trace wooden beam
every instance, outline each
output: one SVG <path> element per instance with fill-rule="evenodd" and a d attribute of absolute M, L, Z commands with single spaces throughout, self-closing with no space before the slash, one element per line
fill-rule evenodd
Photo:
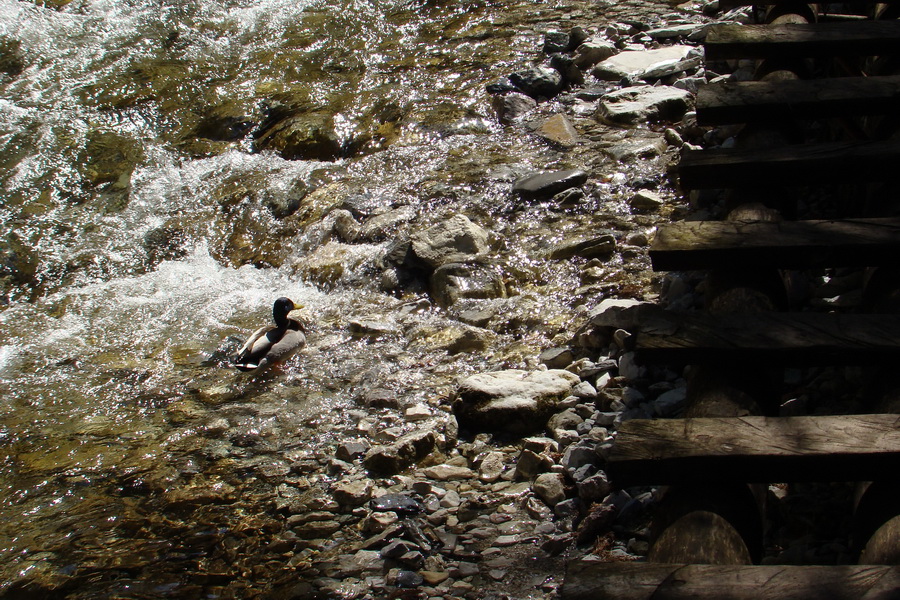
<path fill-rule="evenodd" d="M 590 322 L 595 326 L 627 329 L 632 335 L 626 342 L 629 348 L 636 351 L 638 360 L 644 363 L 725 365 L 734 366 L 746 361 L 752 365 L 762 360 L 766 366 L 843 364 L 850 365 L 892 364 L 900 359 L 900 314 L 785 313 L 779 312 L 710 314 L 697 311 L 669 311 L 651 304 L 641 304 L 594 317 Z"/>
<path fill-rule="evenodd" d="M 839 56 L 874 56 L 900 53 L 900 22 L 894 20 L 835 23 L 770 25 L 746 25 L 728 24 L 718 25 L 710 29 L 704 44 L 706 60 L 826 57 Z"/>
<path fill-rule="evenodd" d="M 786 5 L 794 5 L 798 4 L 798 0 L 720 0 L 720 10 L 725 11 L 744 6 L 763 6 Z M 868 8 L 875 3 L 871 0 L 845 0 L 841 5 L 854 6 Z M 879 3 L 890 4 L 896 4 L 899 0 L 880 0 Z"/>
<path fill-rule="evenodd" d="M 786 598 L 793 600 L 874 600 L 894 597 L 900 586 L 900 567 L 844 565 L 840 566 L 804 566 L 770 565 L 763 566 L 691 565 L 630 562 L 605 562 L 581 560 L 568 563 L 564 581 L 560 591 L 562 600 L 780 600 Z"/>
<path fill-rule="evenodd" d="M 777 222 L 749 221 L 682 221 L 660 227 L 649 252 L 654 270 L 661 271 L 730 268 L 736 265 L 751 265 L 755 268 L 790 269 L 804 269 L 824 267 L 857 267 L 900 266 L 900 218 L 878 218 L 874 219 L 787 221 Z"/>
<path fill-rule="evenodd" d="M 900 141 L 889 140 L 874 142 L 857 142 L 825 143 L 762 149 L 716 149 L 683 151 L 678 169 L 682 189 L 771 188 L 840 183 L 854 183 L 891 180 L 895 178 L 896 165 L 900 163 Z"/>
<path fill-rule="evenodd" d="M 759 121 L 815 119 L 853 115 L 885 114 L 896 111 L 900 97 L 900 76 L 884 76 L 880 77 L 850 77 L 810 80 L 726 82 L 705 85 L 698 90 L 696 105 L 698 123 L 702 125 L 715 125 Z"/>
<path fill-rule="evenodd" d="M 900 414 L 783 417 L 738 417 L 648 420 L 639 419 L 627 421 L 620 426 L 607 465 L 607 473 L 614 484 L 619 486 L 684 484 L 718 482 L 767 483 L 809 481 L 852 481 L 873 479 L 900 468 Z"/>

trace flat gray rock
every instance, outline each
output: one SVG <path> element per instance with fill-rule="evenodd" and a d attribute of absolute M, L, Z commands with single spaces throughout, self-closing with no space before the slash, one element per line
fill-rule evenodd
<path fill-rule="evenodd" d="M 618 81 L 622 79 L 642 79 L 649 76 L 660 77 L 686 69 L 678 65 L 687 60 L 694 47 L 685 45 L 675 45 L 651 50 L 637 51 L 624 51 L 597 64 L 592 73 L 596 78 L 607 81 Z"/>
<path fill-rule="evenodd" d="M 601 99 L 596 113 L 598 118 L 605 123 L 624 126 L 631 126 L 650 121 L 679 120 L 691 106 L 693 97 L 688 91 L 668 86 L 636 86 L 625 88 L 605 95 Z"/>
<path fill-rule="evenodd" d="M 558 401 L 567 396 L 574 385 L 580 382 L 579 376 L 564 370 L 529 371 L 515 370 L 507 370 L 469 376 L 460 383 L 453 407 L 461 426 L 480 431 L 503 431 L 520 434 L 542 430 L 550 417 L 555 411 Z"/>

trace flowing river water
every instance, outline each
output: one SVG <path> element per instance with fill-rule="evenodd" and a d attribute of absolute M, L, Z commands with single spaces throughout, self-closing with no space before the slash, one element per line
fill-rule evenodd
<path fill-rule="evenodd" d="M 497 124 L 484 85 L 538 59 L 543 32 L 579 25 L 595 29 L 616 18 L 670 12 L 672 6 L 583 0 L 538 1 L 318 0 L 27 1 L 0 0 L 0 540 L 0 597 L 214 597 L 213 588 L 241 598 L 291 585 L 293 569 L 266 554 L 278 527 L 271 515 L 271 491 L 284 480 L 283 461 L 317 458 L 361 418 L 355 401 L 370 388 L 389 389 L 406 404 L 448 397 L 459 375 L 504 367 L 534 367 L 540 350 L 571 337 L 589 300 L 574 293 L 581 284 L 576 264 L 545 259 L 546 249 L 565 238 L 623 218 L 620 168 L 590 145 L 564 153 L 517 128 Z M 478 352 L 448 352 L 440 337 L 460 325 L 452 313 L 436 307 L 421 288 L 384 294 L 377 265 L 395 235 L 428 226 L 461 211 L 490 231 L 509 292 L 506 316 Z M 270 318 L 272 300 L 282 295 L 301 303 L 311 324 L 308 348 L 282 371 L 256 379 L 238 376 L 225 365 L 238 340 Z M 510 183 L 533 170 L 580 167 L 592 173 L 591 205 L 569 214 L 543 209 L 513 210 Z M 253 135 L 284 105 L 331 129 L 324 149 L 300 156 L 274 150 Z M 392 208 L 395 228 L 359 244 L 334 244 L 329 236 L 328 211 L 350 197 Z M 642 276 L 614 261 L 606 267 L 611 281 L 640 286 Z M 359 335 L 350 322 L 375 322 L 378 335 Z"/>

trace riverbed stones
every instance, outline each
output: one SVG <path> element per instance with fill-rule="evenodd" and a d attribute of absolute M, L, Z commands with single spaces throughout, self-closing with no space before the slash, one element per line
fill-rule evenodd
<path fill-rule="evenodd" d="M 319 160 L 328 161 L 337 159 L 341 155 L 342 149 L 341 141 L 336 132 L 333 115 L 325 112 L 312 112 L 289 116 L 277 122 L 263 133 L 256 142 L 256 150 L 274 150 L 287 160 Z"/>
<path fill-rule="evenodd" d="M 363 461 L 366 468 L 373 472 L 384 475 L 390 475 L 398 473 L 403 469 L 422 459 L 434 450 L 436 441 L 435 434 L 431 431 L 415 431 L 401 437 L 393 444 L 375 446 L 367 452 Z"/>
<path fill-rule="evenodd" d="M 604 234 L 598 236 L 585 239 L 579 239 L 566 241 L 554 247 L 551 251 L 549 257 L 554 260 L 561 260 L 576 257 L 589 258 L 598 258 L 610 256 L 616 250 L 616 242 L 615 237 L 611 234 Z"/>
<path fill-rule="evenodd" d="M 530 97 L 522 93 L 516 92 L 511 92 L 504 94 L 494 95 L 491 100 L 492 106 L 497 115 L 498 121 L 502 124 L 510 124 L 526 115 L 537 107 L 537 101 Z"/>
<path fill-rule="evenodd" d="M 463 214 L 457 214 L 423 231 L 417 232 L 411 236 L 412 250 L 417 258 L 434 268 L 450 263 L 463 263 L 486 254 L 488 250 L 488 232 L 473 222 Z"/>
<path fill-rule="evenodd" d="M 577 145 L 579 141 L 578 133 L 566 117 L 562 114 L 556 114 L 540 124 L 536 132 L 541 137 L 552 143 L 565 148 L 571 148 Z"/>
<path fill-rule="evenodd" d="M 580 169 L 571 169 L 567 170 L 543 172 L 531 174 L 516 181 L 513 185 L 513 192 L 526 200 L 545 200 L 551 198 L 557 193 L 583 185 L 588 180 L 588 174 Z"/>
<path fill-rule="evenodd" d="M 462 427 L 480 431 L 503 431 L 513 433 L 527 433 L 540 430 L 551 416 L 558 401 L 565 397 L 574 385 L 581 381 L 578 376 L 565 370 L 527 371 L 514 369 L 470 376 L 460 382 L 453 405 L 453 409 Z"/>
<path fill-rule="evenodd" d="M 599 37 L 595 37 L 585 41 L 576 49 L 574 60 L 576 65 L 580 68 L 587 69 L 613 56 L 617 51 L 615 45 L 609 40 Z"/>
<path fill-rule="evenodd" d="M 345 480 L 335 483 L 331 490 L 335 501 L 344 506 L 360 506 L 366 503 L 371 497 L 374 486 L 372 480 L 366 478 L 357 480 Z"/>
<path fill-rule="evenodd" d="M 563 89 L 563 77 L 557 70 L 550 67 L 541 65 L 518 71 L 509 76 L 510 81 L 523 93 L 537 100 L 553 98 Z"/>
<path fill-rule="evenodd" d="M 543 473 L 536 478 L 532 486 L 534 493 L 550 507 L 554 507 L 566 498 L 565 489 L 565 480 L 563 475 L 558 473 Z"/>
<path fill-rule="evenodd" d="M 692 99 L 690 92 L 670 86 L 652 86 L 646 85 L 626 88 L 604 95 L 599 103 L 596 115 L 602 121 L 609 124 L 623 126 L 632 126 L 649 121 L 680 120 L 691 105 Z"/>
<path fill-rule="evenodd" d="M 661 197 L 658 193 L 648 190 L 639 190 L 633 195 L 629 201 L 629 205 L 634 212 L 641 213 L 650 213 L 659 211 L 663 205 L 663 201 Z"/>
<path fill-rule="evenodd" d="M 449 307 L 463 299 L 489 299 L 506 297 L 506 288 L 501 271 L 494 265 L 483 263 L 464 263 L 454 262 L 441 265 L 434 271 L 429 279 L 429 291 L 431 296 L 438 305 L 445 308 Z"/>

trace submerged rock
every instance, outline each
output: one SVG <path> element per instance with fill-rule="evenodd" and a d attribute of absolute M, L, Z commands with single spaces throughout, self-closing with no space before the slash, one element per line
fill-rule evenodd
<path fill-rule="evenodd" d="M 513 192 L 517 194 L 524 199 L 537 200 L 549 199 L 560 192 L 583 185 L 588 180 L 588 173 L 578 169 L 536 173 L 517 180 L 513 186 Z"/>
<path fill-rule="evenodd" d="M 412 250 L 415 256 L 433 268 L 450 263 L 466 262 L 470 260 L 486 254 L 488 249 L 488 232 L 469 220 L 465 215 L 457 214 L 452 217 L 433 226 L 424 231 L 414 233 L 411 237 Z"/>
<path fill-rule="evenodd" d="M 577 375 L 563 370 L 553 370 L 529 372 L 520 370 L 508 370 L 469 376 L 460 383 L 453 407 L 461 426 L 480 431 L 502 431 L 520 434 L 541 430 L 554 412 L 557 402 L 568 394 L 572 387 L 581 381 Z"/>
<path fill-rule="evenodd" d="M 491 265 L 476 263 L 449 263 L 438 267 L 430 278 L 430 292 L 432 297 L 439 306 L 446 307 L 451 306 L 461 299 L 483 299 L 502 298 L 506 297 L 506 289 L 502 275 L 498 269 Z"/>
<path fill-rule="evenodd" d="M 492 106 L 496 113 L 499 122 L 503 124 L 510 124 L 536 108 L 537 104 L 536 100 L 522 93 L 516 92 L 511 92 L 500 95 L 496 95 L 491 99 Z"/>

